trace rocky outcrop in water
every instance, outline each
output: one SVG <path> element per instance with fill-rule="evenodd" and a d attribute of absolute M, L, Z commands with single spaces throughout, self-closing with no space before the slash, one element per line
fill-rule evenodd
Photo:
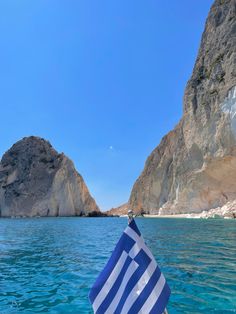
<path fill-rule="evenodd" d="M 183 117 L 175 129 L 165 136 L 159 145 L 147 159 L 144 170 L 134 185 L 129 201 L 129 207 L 137 213 L 144 212 L 154 214 L 173 214 L 193 212 L 197 213 L 214 208 L 222 207 L 229 202 L 233 202 L 236 198 L 236 0 L 216 0 L 213 5 L 208 16 L 199 51 L 192 76 L 187 85 L 184 97 L 184 108 Z"/>
<path fill-rule="evenodd" d="M 99 215 L 100 211 L 94 200 L 90 195 L 82 177 L 78 173 L 75 169 L 72 161 L 63 154 L 59 154 L 51 145 L 51 144 L 43 139 L 34 136 L 25 138 L 15 144 L 4 154 L 0 163 L 0 216 L 5 217 L 14 216 L 66 216 Z"/>

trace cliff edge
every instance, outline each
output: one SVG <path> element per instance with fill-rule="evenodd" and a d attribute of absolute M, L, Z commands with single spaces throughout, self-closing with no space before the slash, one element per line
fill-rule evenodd
<path fill-rule="evenodd" d="M 164 137 L 159 145 L 148 158 L 143 171 L 135 183 L 131 193 L 128 206 L 136 213 L 144 212 L 152 214 L 164 214 L 197 213 L 215 208 L 219 208 L 236 200 L 236 0 L 216 0 L 212 6 L 206 23 L 193 73 L 187 84 L 184 96 L 183 116 L 176 128 Z"/>

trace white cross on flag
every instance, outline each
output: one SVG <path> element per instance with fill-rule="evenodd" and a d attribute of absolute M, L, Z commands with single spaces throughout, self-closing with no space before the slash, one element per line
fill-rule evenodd
<path fill-rule="evenodd" d="M 90 292 L 89 297 L 91 303 L 95 314 L 149 314 L 162 314 L 164 311 L 170 296 L 170 289 L 153 256 L 149 249 L 148 249 L 134 220 L 132 219 L 122 235 L 105 267 L 97 279 Z"/>

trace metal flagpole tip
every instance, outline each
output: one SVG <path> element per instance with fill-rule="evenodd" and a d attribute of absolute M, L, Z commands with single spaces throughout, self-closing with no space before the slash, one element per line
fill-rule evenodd
<path fill-rule="evenodd" d="M 132 221 L 133 217 L 133 211 L 132 210 L 128 210 L 128 222 L 130 223 Z"/>

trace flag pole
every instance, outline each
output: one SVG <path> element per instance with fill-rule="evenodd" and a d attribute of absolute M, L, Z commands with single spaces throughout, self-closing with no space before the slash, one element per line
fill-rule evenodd
<path fill-rule="evenodd" d="M 134 214 L 132 210 L 130 208 L 128 211 L 128 224 L 133 220 L 133 216 Z M 168 312 L 166 308 L 163 313 L 164 314 L 168 314 Z"/>
<path fill-rule="evenodd" d="M 133 217 L 133 211 L 132 210 L 128 210 L 128 224 L 132 221 Z"/>

